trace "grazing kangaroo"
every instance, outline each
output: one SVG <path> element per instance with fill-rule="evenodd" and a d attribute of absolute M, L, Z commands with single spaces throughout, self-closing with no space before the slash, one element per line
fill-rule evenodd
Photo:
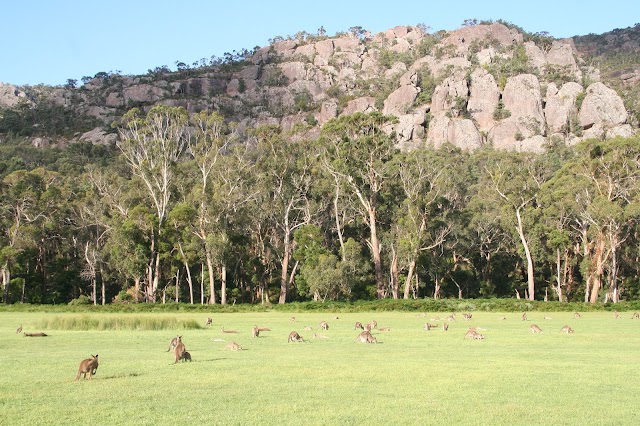
<path fill-rule="evenodd" d="M 464 339 L 468 338 L 473 339 L 474 339 L 477 334 L 479 334 L 475 331 L 476 330 L 471 328 L 471 329 L 468 330 L 463 338 Z"/>
<path fill-rule="evenodd" d="M 224 350 L 230 350 L 235 351 L 242 350 L 242 347 L 238 344 L 236 342 L 232 342 L 225 346 Z"/>
<path fill-rule="evenodd" d="M 22 334 L 26 337 L 47 337 L 48 335 L 42 332 L 30 333 L 26 333 L 26 332 Z"/>
<path fill-rule="evenodd" d="M 574 331 L 570 326 L 566 325 L 563 328 L 562 326 L 561 332 L 568 333 L 566 334 L 570 334 L 574 333 Z"/>
<path fill-rule="evenodd" d="M 329 329 L 329 324 L 324 321 L 323 320 L 320 324 L 321 329 L 326 331 L 327 330 Z"/>
<path fill-rule="evenodd" d="M 209 326 L 212 325 L 212 318 L 207 318 L 207 320 L 205 326 Z"/>
<path fill-rule="evenodd" d="M 364 327 L 361 322 L 356 322 L 354 326 L 354 330 L 359 329 L 364 330 Z"/>
<path fill-rule="evenodd" d="M 429 331 L 432 329 L 430 328 L 434 328 L 437 326 L 429 323 L 426 323 L 423 328 L 424 330 Z"/>
<path fill-rule="evenodd" d="M 18 334 L 22 333 L 23 328 L 21 324 L 17 329 L 16 332 L 16 334 Z"/>
<path fill-rule="evenodd" d="M 170 340 L 170 345 L 166 352 L 168 352 L 175 349 L 182 336 L 177 336 Z"/>
<path fill-rule="evenodd" d="M 288 338 L 288 342 L 304 342 L 304 341 L 303 337 L 299 335 L 296 331 L 293 331 L 289 334 Z"/>
<path fill-rule="evenodd" d="M 297 321 L 295 316 L 293 316 L 288 319 L 292 322 L 296 322 Z"/>
<path fill-rule="evenodd" d="M 360 333 L 357 337 L 356 342 L 359 341 L 363 343 L 377 343 L 377 339 L 376 338 L 372 336 L 370 332 L 365 330 Z"/>
<path fill-rule="evenodd" d="M 538 333 L 542 333 L 542 329 L 538 326 L 534 324 L 533 323 L 530 327 L 530 329 L 534 334 Z"/>
<path fill-rule="evenodd" d="M 444 332 L 448 331 L 449 325 L 448 323 L 443 323 L 443 331 L 446 331 Z"/>
<path fill-rule="evenodd" d="M 176 363 L 183 358 L 183 355 L 185 351 L 186 353 L 186 348 L 184 344 L 181 339 L 181 336 L 178 336 L 178 341 L 174 349 L 175 360 L 174 364 Z"/>
<path fill-rule="evenodd" d="M 581 314 L 577 312 L 574 314 L 574 318 L 578 319 L 581 318 Z"/>
<path fill-rule="evenodd" d="M 88 379 L 91 380 L 91 377 L 96 374 L 98 366 L 98 354 L 94 355 L 90 355 L 93 357 L 81 361 L 75 380 L 79 380 L 80 376 L 83 375 L 83 379 L 87 379 L 87 374 L 89 375 Z"/>
<path fill-rule="evenodd" d="M 632 315 L 632 319 L 640 319 L 640 314 L 637 312 L 636 312 Z"/>
<path fill-rule="evenodd" d="M 526 321 L 528 320 L 526 312 L 525 311 L 522 315 L 522 321 Z"/>
<path fill-rule="evenodd" d="M 463 313 L 463 318 L 468 321 L 469 320 L 471 320 L 472 316 L 472 314 L 468 313 Z"/>

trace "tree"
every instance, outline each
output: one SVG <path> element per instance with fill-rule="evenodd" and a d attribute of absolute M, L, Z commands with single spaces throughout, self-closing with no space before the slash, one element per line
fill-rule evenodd
<path fill-rule="evenodd" d="M 325 147 L 321 153 L 322 163 L 331 174 L 340 177 L 340 183 L 345 185 L 353 198 L 361 218 L 370 230 L 368 242 L 374 265 L 378 298 L 384 298 L 386 294 L 386 282 L 383 271 L 380 242 L 378 235 L 378 209 L 383 192 L 388 184 L 388 175 L 391 171 L 390 164 L 396 151 L 392 138 L 381 129 L 383 125 L 392 121 L 392 118 L 378 113 L 358 113 L 329 120 L 322 129 L 323 143 Z"/>
<path fill-rule="evenodd" d="M 118 146 L 130 167 L 133 174 L 140 179 L 147 190 L 147 194 L 154 209 L 158 227 L 154 228 L 151 237 L 151 257 L 149 261 L 147 277 L 147 296 L 151 302 L 155 302 L 155 297 L 158 286 L 160 271 L 160 258 L 159 244 L 163 227 L 169 211 L 174 177 L 175 165 L 184 149 L 186 142 L 188 116 L 186 110 L 180 107 L 155 106 L 144 117 L 139 109 L 135 108 L 124 115 L 118 128 L 120 139 Z"/>

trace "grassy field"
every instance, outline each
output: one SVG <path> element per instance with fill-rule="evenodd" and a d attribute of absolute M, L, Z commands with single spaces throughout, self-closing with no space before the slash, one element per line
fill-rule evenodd
<path fill-rule="evenodd" d="M 425 332 L 422 325 L 443 313 L 421 315 L 405 312 L 347 313 L 289 313 L 275 312 L 218 314 L 192 313 L 161 314 L 0 312 L 0 425 L 149 425 L 170 424 L 281 425 L 290 424 L 321 425 L 453 424 L 520 425 L 634 425 L 640 423 L 637 407 L 640 379 L 640 321 L 626 311 L 616 320 L 611 312 L 587 312 L 578 320 L 569 312 L 530 312 L 525 323 L 519 313 L 476 312 L 468 322 L 459 314 L 446 333 L 440 328 Z M 378 345 L 355 343 L 354 322 L 366 323 L 374 319 L 390 332 L 374 331 Z M 81 360 L 97 353 L 101 363 L 92 381 L 73 381 Z M 166 352 L 171 338 L 180 333 L 194 362 L 173 364 L 173 353 Z M 474 341 L 462 339 L 469 326 L 484 327 L 485 340 Z M 21 323 L 25 332 L 44 331 L 49 337 L 30 338 L 14 333 Z M 250 336 L 253 324 L 272 329 L 255 339 Z M 287 343 L 287 336 L 294 329 L 308 342 Z M 245 350 L 234 352 L 222 350 L 231 340 L 240 344 Z M 543 334 L 531 334 L 529 326 L 535 323 L 543 329 Z M 559 333 L 565 323 L 575 329 L 575 334 Z M 321 320 L 329 322 L 329 331 L 319 330 Z M 207 316 L 213 317 L 213 326 L 203 327 Z M 145 324 L 161 324 L 160 329 L 145 329 Z M 222 334 L 221 327 L 238 334 Z M 313 338 L 314 331 L 329 338 Z"/>

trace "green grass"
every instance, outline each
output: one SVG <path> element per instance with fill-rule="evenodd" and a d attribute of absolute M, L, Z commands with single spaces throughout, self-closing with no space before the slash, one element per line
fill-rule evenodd
<path fill-rule="evenodd" d="M 474 312 L 472 321 L 455 320 L 446 333 L 440 328 L 426 332 L 421 327 L 438 313 L 422 316 L 414 312 L 369 312 L 333 314 L 325 312 L 295 312 L 136 314 L 93 313 L 84 315 L 91 324 L 113 324 L 115 319 L 162 324 L 162 329 L 125 328 L 74 330 L 67 326 L 83 315 L 39 312 L 0 312 L 0 425 L 157 424 L 364 425 L 458 425 L 628 425 L 640 423 L 637 407 L 639 371 L 640 320 L 631 320 L 631 312 L 621 312 L 622 319 L 615 320 L 611 312 L 583 312 L 583 318 L 574 320 L 572 312 L 529 312 L 529 321 L 522 322 L 518 313 Z M 368 322 L 374 319 L 391 332 L 375 332 L 379 345 L 355 344 L 354 321 Z M 73 382 L 80 361 L 98 352 L 101 361 L 94 380 Z M 194 362 L 174 365 L 172 353 L 166 352 L 171 337 L 181 334 Z M 469 325 L 486 328 L 483 342 L 462 339 Z M 45 331 L 50 337 L 28 338 L 14 332 L 21 323 L 26 332 Z M 299 331 L 308 343 L 286 343 L 291 330 Z M 203 324 L 207 316 L 213 317 L 213 326 L 185 330 L 182 324 Z M 253 340 L 250 329 L 255 324 L 272 329 Z M 222 350 L 229 341 L 236 341 L 246 350 L 235 352 Z M 576 329 L 572 336 L 558 332 L 565 323 Z M 533 322 L 545 331 L 537 336 L 528 331 Z M 318 324 L 326 319 L 330 330 L 320 332 Z M 313 339 L 313 332 L 325 334 L 327 339 Z M 238 334 L 223 334 L 221 328 L 237 330 Z"/>

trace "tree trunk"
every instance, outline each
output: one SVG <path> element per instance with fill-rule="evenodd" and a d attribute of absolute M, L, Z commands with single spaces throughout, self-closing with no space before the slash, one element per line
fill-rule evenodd
<path fill-rule="evenodd" d="M 390 275 L 392 295 L 393 299 L 398 299 L 399 295 L 399 278 L 398 261 L 398 257 L 394 247 L 392 247 L 392 258 L 390 270 Z"/>
<path fill-rule="evenodd" d="M 526 257 L 527 263 L 528 296 L 528 300 L 534 300 L 535 296 L 534 268 L 532 256 L 530 251 L 529 246 L 524 234 L 521 216 L 520 211 L 520 207 L 516 208 L 517 226 L 517 231 L 523 245 Z"/>
<path fill-rule="evenodd" d="M 284 237 L 284 249 L 283 256 L 281 262 L 280 292 L 278 304 L 282 304 L 286 303 L 287 294 L 288 290 L 288 268 L 290 256 L 290 249 L 291 245 L 290 238 L 290 232 L 286 230 Z"/>
<path fill-rule="evenodd" d="M 409 299 L 410 292 L 411 288 L 411 284 L 416 264 L 416 259 L 414 259 L 410 262 L 408 270 L 406 281 L 403 298 L 405 299 Z"/>
<path fill-rule="evenodd" d="M 2 271 L 3 290 L 4 298 L 4 303 L 7 304 L 9 303 L 9 295 L 10 277 L 11 275 L 9 267 L 8 262 L 3 266 Z"/>
<path fill-rule="evenodd" d="M 369 207 L 369 216 L 370 238 L 371 248 L 374 264 L 377 288 L 377 298 L 380 299 L 384 298 L 386 294 L 385 287 L 384 272 L 383 274 L 381 255 L 381 250 L 377 234 L 376 211 L 374 207 Z"/>
<path fill-rule="evenodd" d="M 214 284 L 214 269 L 212 256 L 210 250 L 206 249 L 205 251 L 209 277 L 209 283 L 210 295 L 209 304 L 216 304 L 216 298 Z"/>
<path fill-rule="evenodd" d="M 602 284 L 602 279 L 604 270 L 605 258 L 605 241 L 601 235 L 597 242 L 596 249 L 593 258 L 595 262 L 595 268 L 592 287 L 590 298 L 590 303 L 596 303 L 598 299 L 598 294 Z"/>
<path fill-rule="evenodd" d="M 221 268 L 221 302 L 219 302 L 223 305 L 227 305 L 227 270 L 225 265 L 224 264 Z"/>
<path fill-rule="evenodd" d="M 556 291 L 558 298 L 558 299 L 561 303 L 563 300 L 562 284 L 563 278 L 561 270 L 561 253 L 559 248 L 557 248 L 556 251 L 556 271 L 557 277 L 556 282 L 557 286 Z"/>

